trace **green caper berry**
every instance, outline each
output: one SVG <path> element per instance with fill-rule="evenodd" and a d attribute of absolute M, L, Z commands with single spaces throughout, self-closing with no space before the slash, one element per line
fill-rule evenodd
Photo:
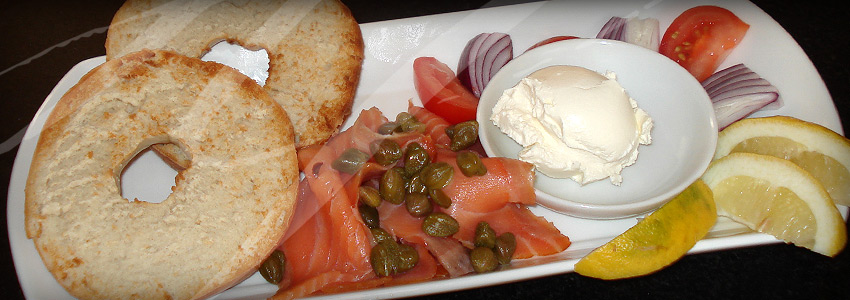
<path fill-rule="evenodd" d="M 425 216 L 433 211 L 433 208 L 431 203 L 427 196 L 423 194 L 418 194 L 407 194 L 405 197 L 405 201 L 406 207 L 408 211 L 412 216 L 417 217 L 421 217 Z"/>
<path fill-rule="evenodd" d="M 498 260 L 500 264 L 508 264 L 511 260 L 516 249 L 516 240 L 514 235 L 509 232 L 505 232 L 497 237 L 495 242 L 494 251 Z"/>
<path fill-rule="evenodd" d="M 453 151 L 459 151 L 467 148 L 472 145 L 477 141 L 478 135 L 478 122 L 474 120 L 470 120 L 453 125 L 451 130 L 452 134 L 450 136 L 451 139 L 450 148 Z"/>
<path fill-rule="evenodd" d="M 397 248 L 398 247 L 395 241 L 384 241 L 379 243 L 370 250 L 370 263 L 372 266 L 374 272 L 379 276 L 383 277 L 393 275 L 398 268 Z"/>
<path fill-rule="evenodd" d="M 263 262 L 259 268 L 260 273 L 264 279 L 273 284 L 278 284 L 282 280 L 285 268 L 285 257 L 284 253 L 278 250 L 274 250 L 270 256 Z"/>
<path fill-rule="evenodd" d="M 396 129 L 396 131 L 405 132 L 413 132 L 423 128 L 424 131 L 425 125 L 420 122 L 414 116 L 407 112 L 400 112 L 395 118 L 395 122 L 398 123 L 399 128 Z"/>
<path fill-rule="evenodd" d="M 475 230 L 474 241 L 474 245 L 477 247 L 481 247 L 492 248 L 495 246 L 497 237 L 496 236 L 496 232 L 491 228 L 487 222 L 482 221 L 478 223 Z"/>
<path fill-rule="evenodd" d="M 429 189 L 428 192 L 429 197 L 434 203 L 443 208 L 447 208 L 451 206 L 452 202 L 451 198 L 442 191 L 442 189 Z"/>
<path fill-rule="evenodd" d="M 364 185 L 359 187 L 358 193 L 359 201 L 364 204 L 373 207 L 377 207 L 381 204 L 382 200 L 379 191 L 375 188 L 371 186 Z"/>
<path fill-rule="evenodd" d="M 394 242 L 395 240 L 387 231 L 381 228 L 370 228 L 370 231 L 374 240 L 376 244 L 385 241 L 392 241 Z"/>
<path fill-rule="evenodd" d="M 423 184 L 429 189 L 439 189 L 443 188 L 449 184 L 453 176 L 454 170 L 448 163 L 442 162 L 438 162 L 427 165 L 421 171 Z"/>
<path fill-rule="evenodd" d="M 455 132 L 455 126 L 453 125 L 449 126 L 448 125 L 445 129 L 445 132 L 449 138 L 452 138 L 454 136 Z"/>
<path fill-rule="evenodd" d="M 388 139 L 383 139 L 374 141 L 370 145 L 370 149 L 373 154 L 373 159 L 379 164 L 383 166 L 387 166 L 392 164 L 399 160 L 402 156 L 402 152 L 400 147 L 398 143 L 392 140 Z"/>
<path fill-rule="evenodd" d="M 482 273 L 489 272 L 495 270 L 498 264 L 497 258 L 492 249 L 485 247 L 475 247 L 470 253 L 470 260 L 474 270 L 478 273 Z"/>
<path fill-rule="evenodd" d="M 398 243 L 393 240 L 387 240 L 376 243 L 378 244 L 370 250 L 370 262 L 375 273 L 379 276 L 389 276 L 407 271 L 413 268 L 418 263 L 419 257 L 418 251 L 414 247 L 404 244 Z"/>
<path fill-rule="evenodd" d="M 396 115 L 395 123 L 396 123 L 400 125 L 409 122 L 417 122 L 416 118 L 411 114 L 407 112 L 401 112 Z"/>
<path fill-rule="evenodd" d="M 399 243 L 397 248 L 398 252 L 397 256 L 398 258 L 397 267 L 395 271 L 397 273 L 402 273 L 411 269 L 417 264 L 419 259 L 419 255 L 415 248 L 411 246 L 401 243 Z"/>
<path fill-rule="evenodd" d="M 426 128 L 425 124 L 418 121 L 414 119 L 413 121 L 409 122 L 407 122 L 401 125 L 403 133 L 404 132 L 424 132 L 425 128 Z"/>
<path fill-rule="evenodd" d="M 405 187 L 405 180 L 403 174 L 403 169 L 399 167 L 395 167 L 386 171 L 382 176 L 379 182 L 379 193 L 382 199 L 393 204 L 400 204 L 404 201 Z"/>
<path fill-rule="evenodd" d="M 377 132 L 378 134 L 385 135 L 389 135 L 399 130 L 400 128 L 399 124 L 395 122 L 387 122 L 378 127 Z"/>
<path fill-rule="evenodd" d="M 408 174 L 412 175 L 417 173 L 428 164 L 430 163 L 430 157 L 428 153 L 420 144 L 416 142 L 411 142 L 406 148 L 404 156 L 404 171 Z"/>
<path fill-rule="evenodd" d="M 370 228 L 380 228 L 380 220 L 378 212 L 376 208 L 365 204 L 360 204 L 362 205 L 357 206 L 364 223 Z"/>
<path fill-rule="evenodd" d="M 421 132 L 425 130 L 425 125 L 419 121 L 416 117 L 409 113 L 405 112 L 402 112 L 397 115 L 396 119 L 396 123 L 398 123 L 400 127 L 400 132 Z"/>
<path fill-rule="evenodd" d="M 457 153 L 456 162 L 457 164 L 463 174 L 468 177 L 475 176 L 482 176 L 486 174 L 487 170 L 477 153 L 470 151 L 462 151 Z"/>
<path fill-rule="evenodd" d="M 421 173 L 417 173 L 408 179 L 406 183 L 406 192 L 409 194 L 415 194 L 413 193 L 422 194 L 427 194 L 428 190 L 424 183 L 423 184 Z"/>
<path fill-rule="evenodd" d="M 337 170 L 341 172 L 352 174 L 360 170 L 365 162 L 369 160 L 369 155 L 362 151 L 358 149 L 354 148 L 348 148 L 335 160 L 332 163 L 332 167 Z"/>
<path fill-rule="evenodd" d="M 422 230 L 427 234 L 436 237 L 446 237 L 454 234 L 459 231 L 459 224 L 453 217 L 441 212 L 433 212 L 423 219 Z"/>

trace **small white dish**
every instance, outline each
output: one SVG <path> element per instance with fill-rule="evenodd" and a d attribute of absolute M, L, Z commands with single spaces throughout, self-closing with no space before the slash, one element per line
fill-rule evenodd
<path fill-rule="evenodd" d="M 571 65 L 583 67 L 600 73 L 613 72 L 626 91 L 654 121 L 651 145 L 640 145 L 637 162 L 622 171 L 623 183 L 616 187 L 607 179 L 581 185 L 570 179 L 555 179 L 537 172 L 535 184 L 539 204 L 558 212 L 582 218 L 611 219 L 633 216 L 655 209 L 675 196 L 700 177 L 708 165 L 715 150 L 717 138 L 717 126 L 710 99 L 698 81 L 684 69 L 663 55 L 641 47 L 619 41 L 596 39 L 574 39 L 548 44 L 519 55 L 502 68 L 491 80 L 481 95 L 477 115 L 480 128 L 480 140 L 489 156 L 516 158 L 521 146 L 502 132 L 489 120 L 493 107 L 504 91 L 516 85 L 520 80 L 536 70 L 553 65 Z"/>

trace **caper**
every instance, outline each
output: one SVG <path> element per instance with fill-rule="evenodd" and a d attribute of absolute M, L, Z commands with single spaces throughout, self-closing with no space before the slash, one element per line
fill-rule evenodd
<path fill-rule="evenodd" d="M 500 264 L 508 264 L 511 260 L 516 249 L 516 240 L 514 235 L 509 232 L 505 232 L 497 237 L 495 242 L 494 251 L 498 260 Z"/>
<path fill-rule="evenodd" d="M 406 181 L 406 192 L 409 194 L 417 193 L 420 194 L 425 194 L 429 191 L 423 182 L 421 173 L 417 173 L 411 177 Z"/>
<path fill-rule="evenodd" d="M 388 122 L 381 125 L 377 128 L 377 133 L 381 134 L 382 135 L 389 135 L 401 129 L 398 123 L 394 122 Z"/>
<path fill-rule="evenodd" d="M 423 168 L 430 162 L 430 157 L 428 153 L 420 144 L 416 142 L 411 142 L 406 148 L 404 156 L 404 171 L 410 175 L 418 173 Z"/>
<path fill-rule="evenodd" d="M 485 166 L 478 155 L 478 154 L 472 151 L 462 151 L 457 153 L 456 160 L 457 164 L 463 174 L 468 177 L 475 176 L 481 176 L 486 175 L 487 171 Z"/>
<path fill-rule="evenodd" d="M 396 115 L 395 123 L 399 124 L 399 125 L 410 122 L 414 122 L 418 121 L 413 115 L 407 112 L 401 112 Z"/>
<path fill-rule="evenodd" d="M 405 197 L 405 201 L 406 207 L 408 211 L 412 216 L 417 217 L 421 217 L 425 216 L 433 211 L 433 208 L 431 203 L 427 196 L 423 194 L 413 193 L 415 194 L 407 194 Z"/>
<path fill-rule="evenodd" d="M 422 123 L 412 115 L 406 112 L 402 112 L 397 115 L 396 119 L 396 123 L 398 123 L 401 128 L 401 132 L 419 132 L 424 131 L 426 125 Z"/>
<path fill-rule="evenodd" d="M 357 172 L 369 158 L 369 155 L 362 151 L 358 149 L 354 148 L 348 148 L 335 160 L 332 163 L 332 167 L 337 170 L 341 172 L 352 174 Z"/>
<path fill-rule="evenodd" d="M 419 255 L 415 248 L 411 246 L 405 244 L 399 243 L 398 246 L 398 255 L 397 253 L 398 261 L 396 271 L 396 273 L 401 273 L 409 270 L 413 268 L 417 264 L 419 259 Z"/>
<path fill-rule="evenodd" d="M 384 200 L 394 204 L 400 204 L 404 201 L 405 187 L 405 180 L 403 174 L 403 169 L 399 167 L 394 167 L 386 171 L 382 176 L 379 183 L 379 193 Z"/>
<path fill-rule="evenodd" d="M 440 189 L 448 185 L 451 180 L 453 176 L 454 168 L 447 163 L 443 162 L 438 162 L 427 165 L 423 168 L 421 172 L 422 176 L 422 180 L 426 187 L 430 189 Z"/>
<path fill-rule="evenodd" d="M 498 264 L 497 258 L 492 249 L 485 247 L 475 247 L 470 253 L 470 260 L 474 270 L 478 273 L 482 273 L 489 272 L 495 270 Z"/>
<path fill-rule="evenodd" d="M 410 270 L 417 264 L 419 259 L 418 252 L 411 246 L 404 244 L 400 244 L 394 241 L 380 241 L 370 252 L 370 262 L 375 273 L 380 276 L 388 276 Z"/>
<path fill-rule="evenodd" d="M 429 189 L 428 192 L 429 197 L 434 203 L 443 208 L 449 208 L 452 203 L 451 198 L 442 191 L 442 189 Z"/>
<path fill-rule="evenodd" d="M 470 120 L 456 124 L 447 128 L 446 133 L 451 137 L 450 149 L 453 151 L 459 151 L 467 148 L 475 143 L 478 137 L 478 122 L 474 120 Z"/>
<path fill-rule="evenodd" d="M 487 222 L 482 221 L 477 224 L 475 231 L 474 240 L 474 245 L 477 247 L 481 247 L 494 248 L 496 241 L 496 232 L 491 228 Z"/>
<path fill-rule="evenodd" d="M 379 243 L 383 241 L 392 241 L 394 242 L 395 240 L 387 231 L 381 228 L 370 228 L 370 231 L 372 235 L 373 239 L 376 243 Z"/>
<path fill-rule="evenodd" d="M 388 276 L 393 275 L 398 268 L 397 245 L 395 241 L 384 241 L 379 243 L 370 250 L 370 263 L 375 273 L 379 276 Z"/>
<path fill-rule="evenodd" d="M 441 212 L 433 212 L 424 219 L 422 225 L 422 229 L 426 234 L 437 237 L 446 237 L 454 234 L 459 231 L 459 224 L 453 217 Z"/>
<path fill-rule="evenodd" d="M 279 283 L 282 279 L 284 273 L 285 267 L 285 261 L 286 261 L 284 253 L 278 250 L 274 250 L 271 254 L 260 266 L 259 270 L 263 278 L 267 280 L 270 283 L 275 284 Z"/>
<path fill-rule="evenodd" d="M 453 125 L 449 126 L 448 125 L 445 129 L 445 132 L 449 138 L 452 138 L 454 136 L 455 132 L 455 126 Z"/>
<path fill-rule="evenodd" d="M 401 124 L 402 131 L 405 132 L 424 132 L 425 128 L 426 128 L 425 124 L 418 121 L 418 120 L 414 119 L 412 122 L 408 122 L 403 124 Z"/>
<path fill-rule="evenodd" d="M 379 164 L 385 166 L 391 165 L 400 159 L 402 155 L 401 149 L 398 143 L 392 140 L 388 139 L 383 139 L 374 141 L 370 145 L 370 149 L 373 154 L 373 159 Z"/>
<path fill-rule="evenodd" d="M 376 208 L 365 204 L 362 204 L 357 207 L 359 211 L 364 223 L 370 228 L 380 228 L 380 221 L 378 212 Z"/>
<path fill-rule="evenodd" d="M 371 186 L 365 185 L 359 187 L 358 193 L 359 201 L 364 204 L 373 207 L 378 207 L 382 202 L 380 194 L 378 190 Z"/>

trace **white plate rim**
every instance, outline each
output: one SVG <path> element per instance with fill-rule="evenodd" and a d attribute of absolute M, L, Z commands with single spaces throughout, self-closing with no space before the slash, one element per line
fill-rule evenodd
<path fill-rule="evenodd" d="M 790 57 L 785 66 L 795 70 L 796 77 L 776 76 L 778 66 L 772 67 L 764 63 L 749 66 L 774 83 L 784 96 L 805 93 L 811 101 L 804 105 L 786 98 L 786 106 L 777 111 L 756 113 L 754 117 L 779 114 L 790 115 L 821 124 L 843 135 L 838 114 L 825 85 L 810 60 L 789 34 L 768 15 L 750 2 L 742 1 L 689 1 L 675 2 L 661 1 L 664 7 L 639 8 L 642 4 L 614 8 L 595 15 L 607 17 L 574 32 L 582 36 L 592 36 L 610 16 L 653 16 L 646 11 L 680 12 L 687 8 L 701 4 L 711 4 L 726 7 L 751 23 L 750 35 L 729 58 L 720 68 L 742 61 L 754 52 L 761 54 L 756 46 L 760 44 L 780 44 L 784 57 Z M 42 123 L 55 101 L 87 71 L 104 61 L 102 56 L 82 62 L 70 70 L 48 96 L 25 134 L 14 163 L 7 202 L 7 216 L 11 249 L 19 280 L 25 296 L 29 299 L 73 299 L 55 281 L 43 265 L 32 243 L 25 235 L 23 218 L 24 187 L 35 143 L 38 138 L 38 121 Z M 499 284 L 571 272 L 582 253 L 604 243 L 606 237 L 585 240 L 581 233 L 561 228 L 575 242 L 559 260 L 542 264 L 485 274 L 349 293 L 312 297 L 310 299 L 333 299 L 341 297 L 352 299 L 396 298 L 447 292 Z M 537 14 L 546 14 L 549 5 L 568 5 L 555 2 L 537 2 L 510 6 L 361 24 L 365 39 L 371 33 L 402 28 L 418 28 L 435 35 L 448 35 L 480 31 L 481 27 L 457 29 L 458 24 L 491 19 L 495 15 L 522 18 Z M 385 92 L 386 87 L 393 84 L 386 77 L 401 74 L 396 71 L 386 71 L 387 66 L 393 70 L 409 68 L 413 57 L 441 54 L 440 58 L 449 61 L 459 53 L 449 46 L 446 54 L 433 50 L 441 47 L 437 44 L 421 45 L 414 47 L 398 47 L 400 56 L 376 58 L 372 52 L 364 63 L 364 72 L 355 102 L 354 112 L 367 106 L 375 97 L 399 96 L 399 92 Z M 718 235 L 701 241 L 688 253 L 696 253 L 777 243 L 782 243 L 769 235 L 754 233 L 744 233 L 731 236 Z M 238 299 L 261 298 L 269 292 L 263 287 L 275 287 L 250 279 L 215 297 L 219 299 Z M 636 222 L 635 220 L 609 220 L 610 226 L 609 238 Z M 663 31 L 675 15 L 656 15 Z M 533 207 L 534 212 L 549 218 L 556 215 L 545 209 Z M 403 109 L 407 101 L 397 101 L 405 103 L 393 105 L 384 113 Z M 412 84 L 408 82 L 406 95 L 413 99 Z M 541 36 L 517 37 L 526 43 Z M 371 71 L 385 76 L 370 81 Z M 848 207 L 839 207 L 843 217 L 847 218 Z M 510 23 L 499 20 L 501 24 L 491 24 L 495 28 Z M 382 46 L 398 46 L 390 44 L 371 48 L 380 51 Z M 537 33 L 543 35 L 554 35 L 544 30 Z M 448 29 L 446 22 L 456 25 Z M 806 85 L 796 93 L 798 85 Z M 387 82 L 375 84 L 375 80 Z M 727 221 L 717 225 L 728 225 Z"/>

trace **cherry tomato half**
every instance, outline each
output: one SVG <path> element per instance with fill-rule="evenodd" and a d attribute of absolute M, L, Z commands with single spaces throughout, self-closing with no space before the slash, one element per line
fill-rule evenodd
<path fill-rule="evenodd" d="M 702 81 L 711 75 L 729 54 L 731 50 L 737 46 L 750 26 L 728 10 L 717 6 L 697 6 L 685 11 L 675 19 L 665 33 L 660 43 L 659 52 L 677 62 L 691 73 L 698 81 Z"/>
<path fill-rule="evenodd" d="M 419 57 L 413 62 L 415 88 L 425 108 L 443 118 L 450 123 L 454 124 L 475 119 L 478 102 L 478 98 L 465 88 L 452 70 L 445 64 L 432 57 Z"/>
<path fill-rule="evenodd" d="M 537 47 L 554 42 L 565 40 L 574 39 L 576 39 L 580 37 L 572 36 L 554 36 L 549 38 L 548 38 L 541 41 L 533 45 L 526 50 L 526 52 Z"/>

